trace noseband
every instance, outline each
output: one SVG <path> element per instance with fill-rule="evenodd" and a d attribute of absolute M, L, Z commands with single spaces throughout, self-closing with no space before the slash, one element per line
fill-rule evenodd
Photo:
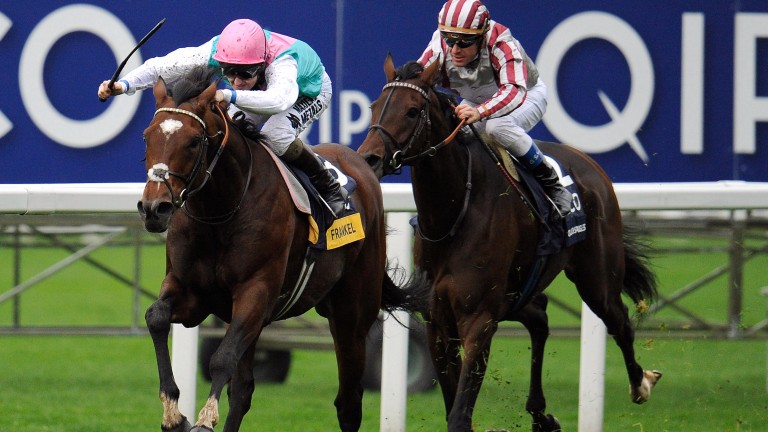
<path fill-rule="evenodd" d="M 225 126 L 225 132 L 219 131 L 213 136 L 225 135 L 213 159 L 204 173 L 204 177 L 199 186 L 188 191 L 189 187 L 201 173 L 203 162 L 209 147 L 209 137 L 206 132 L 207 127 L 205 121 L 195 113 L 180 108 L 164 107 L 158 108 L 155 112 L 155 116 L 160 112 L 168 112 L 186 115 L 200 123 L 203 129 L 200 136 L 201 144 L 195 163 L 190 173 L 186 175 L 172 170 L 164 163 L 156 163 L 148 172 L 148 181 L 163 182 L 171 195 L 171 201 L 175 208 L 182 208 L 189 217 L 197 221 L 207 223 L 225 223 L 239 210 L 248 190 L 253 166 L 253 158 L 249 157 L 250 164 L 243 193 L 238 204 L 234 209 L 223 215 L 203 218 L 191 215 L 185 206 L 187 200 L 202 189 L 207 183 L 228 141 L 229 135 L 229 121 L 228 117 L 217 104 L 213 104 L 224 120 Z M 172 175 L 182 181 L 185 187 L 177 198 L 174 195 L 173 189 L 168 181 Z M 250 147 L 246 142 L 246 147 L 251 151 Z"/>

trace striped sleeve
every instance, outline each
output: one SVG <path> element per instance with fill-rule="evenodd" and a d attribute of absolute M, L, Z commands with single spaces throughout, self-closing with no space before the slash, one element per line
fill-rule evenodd
<path fill-rule="evenodd" d="M 433 33 L 432 39 L 429 44 L 424 51 L 418 61 L 425 68 L 441 58 L 444 58 L 442 44 L 442 38 L 440 34 L 439 29 Z"/>
<path fill-rule="evenodd" d="M 506 27 L 497 24 L 492 28 L 489 43 L 490 51 L 489 56 L 493 67 L 497 74 L 499 89 L 493 96 L 478 107 L 481 117 L 500 117 L 516 109 L 524 102 L 527 91 L 526 77 L 527 72 L 524 60 L 524 55 L 509 31 Z"/>

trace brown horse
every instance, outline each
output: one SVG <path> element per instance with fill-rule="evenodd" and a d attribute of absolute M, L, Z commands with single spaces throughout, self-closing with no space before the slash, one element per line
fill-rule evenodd
<path fill-rule="evenodd" d="M 163 403 L 162 431 L 211 431 L 219 420 L 218 405 L 223 388 L 228 385 L 229 410 L 223 431 L 236 432 L 250 407 L 254 389 L 253 364 L 255 345 L 263 328 L 274 320 L 297 316 L 313 308 L 329 321 L 338 363 L 339 386 L 335 401 L 339 426 L 342 431 L 358 431 L 362 420 L 362 378 L 365 365 L 367 333 L 382 307 L 388 310 L 422 307 L 411 303 L 419 299 L 398 288 L 387 275 L 384 210 L 381 190 L 376 176 L 360 155 L 342 145 L 319 145 L 316 151 L 358 183 L 351 199 L 354 208 L 359 211 L 365 238 L 334 249 L 315 252 L 308 248 L 309 218 L 296 208 L 269 149 L 245 136 L 214 103 L 216 84 L 208 74 L 199 74 L 168 91 L 162 78 L 154 88 L 157 112 L 144 134 L 148 179 L 138 209 L 148 232 L 167 232 L 167 266 L 159 297 L 146 311 L 146 320 L 155 348 L 160 380 L 160 398 Z M 168 350 L 168 334 L 172 322 L 194 327 L 212 314 L 230 323 L 222 342 L 210 361 L 211 390 L 194 428 L 178 410 L 179 390 L 174 380 Z"/>
<path fill-rule="evenodd" d="M 632 402 L 645 403 L 661 373 L 643 370 L 634 358 L 634 330 L 621 296 L 624 292 L 634 303 L 651 302 L 656 296 L 656 280 L 647 263 L 644 247 L 626 232 L 611 182 L 596 162 L 580 151 L 566 145 L 537 142 L 544 153 L 553 156 L 570 174 L 579 191 L 577 204 L 583 207 L 586 217 L 586 238 L 540 259 L 536 252 L 539 237 L 551 226 L 539 217 L 529 190 L 499 169 L 495 153 L 473 134 L 451 135 L 459 123 L 452 111 L 453 100 L 433 87 L 439 73 L 438 62 L 425 69 L 413 61 L 396 72 L 390 55 L 384 65 L 387 82 L 380 96 L 372 105 L 372 127 L 359 149 L 380 176 L 394 172 L 403 164 L 409 164 L 418 217 L 414 249 L 414 283 L 428 286 L 432 293 L 431 307 L 427 317 L 431 351 L 443 394 L 449 431 L 472 431 L 472 414 L 485 373 L 492 338 L 499 322 L 507 320 L 521 321 L 531 332 L 533 361 L 527 410 L 533 417 L 533 431 L 553 431 L 561 429 L 555 417 L 545 414 L 546 406 L 541 386 L 541 359 L 548 331 L 544 290 L 561 271 L 575 284 L 582 299 L 603 320 L 623 354 L 629 378 Z"/>

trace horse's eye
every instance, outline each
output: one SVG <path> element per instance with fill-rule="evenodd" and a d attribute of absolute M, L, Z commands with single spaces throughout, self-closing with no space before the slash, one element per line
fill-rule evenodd
<path fill-rule="evenodd" d="M 411 108 L 406 112 L 407 117 L 411 118 L 411 119 L 415 118 L 419 115 L 420 111 L 419 109 L 415 108 Z"/>
<path fill-rule="evenodd" d="M 200 137 L 196 137 L 189 142 L 189 148 L 195 149 L 196 148 L 200 145 L 201 141 L 201 139 Z"/>

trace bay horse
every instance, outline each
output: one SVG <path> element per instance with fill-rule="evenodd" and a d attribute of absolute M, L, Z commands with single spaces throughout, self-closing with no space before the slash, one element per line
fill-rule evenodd
<path fill-rule="evenodd" d="M 153 89 L 156 105 L 155 116 L 144 132 L 148 178 L 137 210 L 149 232 L 167 232 L 165 273 L 158 299 L 147 309 L 145 319 L 155 348 L 163 407 L 162 430 L 167 432 L 212 431 L 219 420 L 219 401 L 224 387 L 228 385 L 229 410 L 223 431 L 236 432 L 249 409 L 254 388 L 253 366 L 255 345 L 263 328 L 274 320 L 297 316 L 314 307 L 320 315 L 328 319 L 337 357 L 339 386 L 335 401 L 339 428 L 343 431 L 357 431 L 361 425 L 363 389 L 361 383 L 366 357 L 366 337 L 380 310 L 422 308 L 414 303 L 420 298 L 398 288 L 387 274 L 385 219 L 382 193 L 377 177 L 361 156 L 347 147 L 333 143 L 317 146 L 317 152 L 358 183 L 350 201 L 360 215 L 365 238 L 340 247 L 313 253 L 308 248 L 309 218 L 295 206 L 273 157 L 264 145 L 247 137 L 214 101 L 217 81 L 201 69 L 169 89 L 162 77 Z M 189 327 L 198 325 L 211 314 L 229 323 L 221 344 L 210 360 L 211 389 L 194 426 L 180 413 L 178 406 L 179 390 L 172 373 L 168 345 L 171 322 Z"/>
<path fill-rule="evenodd" d="M 575 285 L 582 299 L 605 324 L 622 352 L 629 379 L 631 400 L 639 405 L 648 400 L 652 388 L 662 375 L 657 371 L 644 371 L 635 359 L 633 327 L 621 293 L 641 307 L 657 297 L 655 276 L 647 264 L 648 248 L 623 226 L 620 208 L 609 178 L 594 160 L 571 146 L 536 141 L 543 152 L 555 158 L 565 168 L 578 188 L 580 200 L 574 204 L 582 206 L 586 217 L 586 238 L 538 260 L 536 254 L 537 240 L 549 226 L 537 216 L 530 191 L 509 175 L 503 175 L 489 149 L 473 134 L 458 133 L 461 125 L 453 110 L 453 100 L 434 86 L 439 74 L 438 61 L 425 69 L 414 61 L 397 70 L 388 54 L 384 66 L 387 83 L 372 105 L 372 126 L 358 150 L 381 177 L 397 171 L 402 164 L 410 166 L 413 191 L 417 209 L 413 283 L 432 290 L 431 306 L 426 316 L 431 352 L 443 395 L 448 431 L 472 431 L 472 413 L 485 375 L 492 337 L 501 321 L 522 321 L 532 338 L 532 371 L 526 410 L 531 414 L 533 431 L 560 431 L 560 423 L 548 413 L 540 379 L 544 346 L 549 332 L 546 313 L 547 299 L 543 291 L 562 270 Z M 539 279 L 528 278 L 538 271 Z"/>

